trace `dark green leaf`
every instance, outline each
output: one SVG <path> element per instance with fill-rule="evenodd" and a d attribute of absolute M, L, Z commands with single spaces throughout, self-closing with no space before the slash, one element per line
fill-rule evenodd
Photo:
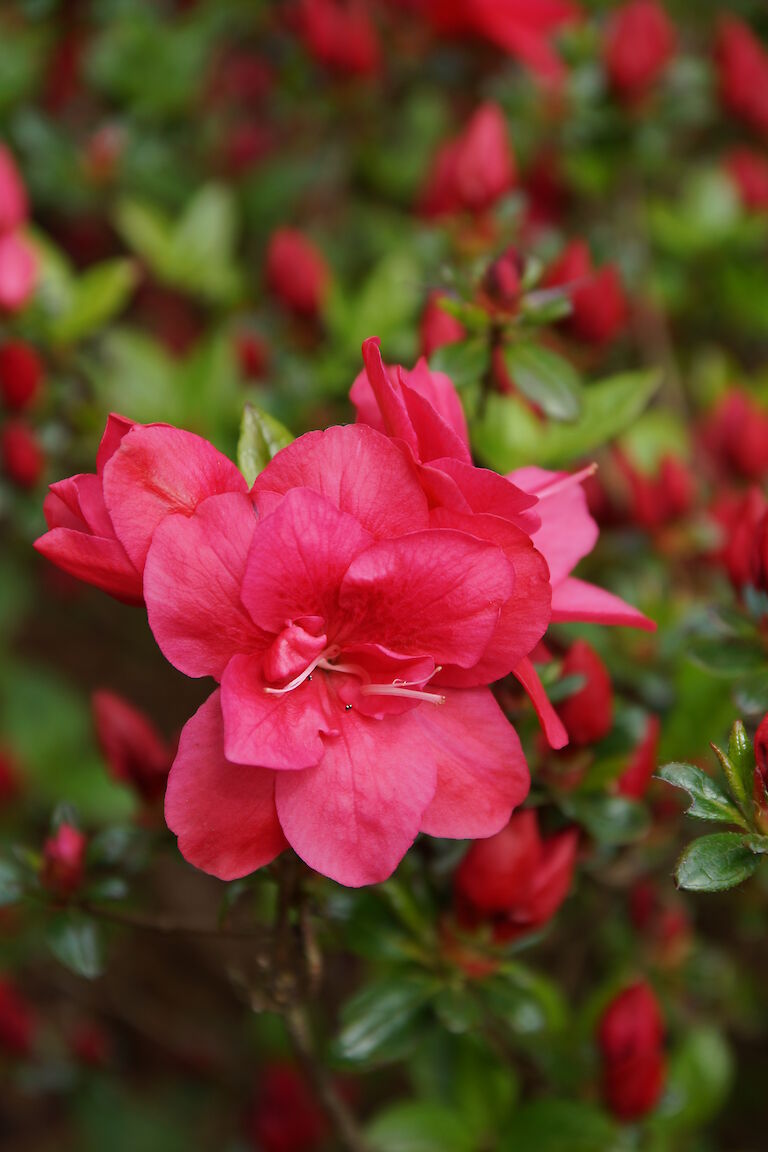
<path fill-rule="evenodd" d="M 344 1007 L 341 1014 L 341 1029 L 336 1044 L 337 1053 L 344 1060 L 355 1062 L 391 1059 L 400 1054 L 417 1031 L 415 1024 L 419 1013 L 434 993 L 434 986 L 424 981 L 402 977 L 374 982 L 361 990 Z"/>
<path fill-rule="evenodd" d="M 237 451 L 238 465 L 249 486 L 277 453 L 293 441 L 293 436 L 282 424 L 268 413 L 250 404 L 246 404 L 243 413 Z"/>
<path fill-rule="evenodd" d="M 558 988 L 552 981 L 520 965 L 507 962 L 497 977 L 485 982 L 478 992 L 489 1007 L 490 1016 L 504 1023 L 516 1036 L 526 1036 L 560 1030 L 564 1025 L 567 1013 L 566 1005 Z"/>
<path fill-rule="evenodd" d="M 93 979 L 100 975 L 103 970 L 103 960 L 101 940 L 97 926 L 91 921 L 74 914 L 56 921 L 51 925 L 48 935 L 48 943 L 54 956 L 66 967 L 76 974 L 87 979 Z"/>
<path fill-rule="evenodd" d="M 0 860 L 0 907 L 11 905 L 17 902 L 23 894 L 23 883 L 20 869 L 11 861 Z"/>
<path fill-rule="evenodd" d="M 703 819 L 734 824 L 746 828 L 746 822 L 737 808 L 716 782 L 701 769 L 693 765 L 682 763 L 670 763 L 661 768 L 658 773 L 659 778 L 676 787 L 685 790 L 693 801 L 687 810 L 688 814 Z"/>
<path fill-rule="evenodd" d="M 441 990 L 435 997 L 434 1005 L 437 1016 L 444 1027 L 450 1032 L 457 1034 L 463 1034 L 478 1026 L 481 1021 L 481 1011 L 477 999 L 470 994 L 465 988 L 455 988 L 449 987 Z"/>
<path fill-rule="evenodd" d="M 554 420 L 572 422 L 578 418 L 582 410 L 582 391 L 578 373 L 568 361 L 549 349 L 530 343 L 514 343 L 505 348 L 504 357 L 507 370 L 513 382 L 522 393 Z"/>
<path fill-rule="evenodd" d="M 594 1106 L 576 1101 L 548 1098 L 535 1101 L 518 1110 L 510 1119 L 501 1148 L 502 1152 L 599 1152 L 616 1152 L 624 1146 L 620 1130 L 604 1113 Z"/>
<path fill-rule="evenodd" d="M 617 845 L 633 842 L 645 834 L 649 825 L 648 811 L 642 803 L 620 796 L 583 793 L 560 798 L 560 805 L 564 813 L 584 826 L 595 839 L 604 844 Z"/>
<path fill-rule="evenodd" d="M 759 863 L 759 857 L 750 849 L 748 838 L 736 833 L 720 833 L 695 840 L 683 853 L 676 868 L 675 879 L 679 887 L 694 891 L 722 891 L 740 884 L 754 873 Z"/>
<path fill-rule="evenodd" d="M 488 368 L 489 358 L 488 342 L 480 337 L 465 340 L 445 345 L 435 351 L 430 360 L 431 370 L 445 372 L 452 380 L 458 389 L 466 388 L 471 385 L 480 383 Z"/>
<path fill-rule="evenodd" d="M 737 641 L 730 637 L 698 638 L 690 643 L 688 654 L 693 661 L 713 675 L 730 679 L 763 669 L 765 664 L 764 656 L 759 647 Z"/>

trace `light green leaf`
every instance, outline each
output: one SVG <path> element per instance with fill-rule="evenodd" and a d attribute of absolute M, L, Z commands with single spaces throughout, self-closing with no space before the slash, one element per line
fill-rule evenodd
<path fill-rule="evenodd" d="M 115 259 L 94 266 L 72 282 L 68 304 L 50 322 L 49 336 L 55 344 L 70 344 L 81 340 L 103 327 L 124 309 L 136 285 L 138 272 L 135 263 L 127 259 Z"/>
<path fill-rule="evenodd" d="M 559 802 L 564 813 L 584 826 L 589 833 L 599 842 L 608 845 L 620 845 L 638 840 L 645 834 L 649 826 L 649 816 L 646 808 L 642 803 L 622 796 L 599 793 L 583 793 L 560 797 Z"/>
<path fill-rule="evenodd" d="M 374 1152 L 475 1152 L 472 1134 L 455 1111 L 439 1103 L 423 1101 L 408 1101 L 391 1106 L 377 1116 L 368 1127 L 367 1135 Z"/>
<path fill-rule="evenodd" d="M 658 773 L 659 778 L 676 787 L 687 791 L 692 802 L 687 810 L 688 814 L 702 819 L 730 823 L 746 828 L 746 823 L 739 811 L 719 785 L 701 769 L 693 765 L 684 763 L 670 763 L 661 768 Z"/>
<path fill-rule="evenodd" d="M 94 979 L 103 972 L 103 956 L 100 935 L 96 926 L 92 921 L 73 915 L 53 922 L 48 933 L 48 944 L 53 954 L 63 965 L 76 974 L 86 979 Z"/>
<path fill-rule="evenodd" d="M 243 413 L 237 451 L 238 466 L 245 477 L 249 486 L 277 453 L 293 441 L 293 436 L 282 424 L 268 413 L 250 404 L 246 404 Z"/>
<path fill-rule="evenodd" d="M 579 374 L 567 360 L 549 349 L 532 343 L 513 343 L 504 349 L 504 358 L 508 373 L 520 392 L 544 411 L 546 415 L 557 421 L 574 422 L 581 413 L 583 404 L 582 392 Z"/>

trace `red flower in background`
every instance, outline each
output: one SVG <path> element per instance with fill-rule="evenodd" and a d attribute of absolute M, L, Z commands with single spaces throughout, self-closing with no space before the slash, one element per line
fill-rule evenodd
<path fill-rule="evenodd" d="M 34 1041 L 37 1025 L 35 1017 L 30 1005 L 7 976 L 0 975 L 0 1050 L 13 1057 L 25 1057 L 30 1054 Z"/>
<path fill-rule="evenodd" d="M 5 406 L 12 411 L 21 411 L 31 406 L 39 396 L 44 369 L 40 358 L 32 346 L 20 340 L 9 340 L 0 346 L 0 395 Z"/>
<path fill-rule="evenodd" d="M 272 234 L 267 251 L 265 272 L 267 287 L 277 300 L 284 308 L 300 317 L 309 318 L 315 317 L 323 308 L 330 284 L 330 272 L 324 257 L 318 248 L 298 230 L 290 228 L 280 228 Z"/>
<path fill-rule="evenodd" d="M 615 450 L 614 458 L 627 484 L 628 507 L 627 514 L 632 522 L 648 531 L 654 531 L 683 516 L 691 509 L 695 495 L 695 481 L 692 473 L 682 460 L 671 454 L 665 455 L 659 463 L 655 474 L 648 474 L 636 467 L 625 453 Z"/>
<path fill-rule="evenodd" d="M 330 70 L 345 75 L 369 75 L 379 70 L 381 55 L 377 33 L 370 14 L 370 7 L 362 0 L 302 0 L 300 25 L 303 38 L 309 52 L 316 61 Z"/>
<path fill-rule="evenodd" d="M 45 467 L 45 455 L 34 430 L 22 421 L 17 419 L 6 422 L 0 429 L 0 463 L 5 474 L 19 488 L 32 489 L 39 483 Z"/>
<path fill-rule="evenodd" d="M 20 773 L 15 758 L 8 749 L 0 747 L 0 811 L 17 795 L 20 784 Z"/>
<path fill-rule="evenodd" d="M 469 927 L 485 919 L 493 921 L 495 938 L 501 942 L 541 927 L 553 917 L 568 894 L 572 880 L 578 842 L 578 831 L 568 830 L 543 839 L 540 835 L 536 810 L 531 809 L 515 813 L 507 826 L 494 836 L 474 841 L 458 868 L 454 883 L 460 920 Z"/>
<path fill-rule="evenodd" d="M 624 100 L 633 101 L 643 97 L 654 85 L 666 68 L 675 51 L 676 45 L 675 29 L 661 4 L 656 0 L 631 0 L 612 15 L 609 21 L 603 48 L 604 65 L 612 88 Z"/>
<path fill-rule="evenodd" d="M 645 735 L 635 749 L 626 768 L 617 780 L 616 787 L 618 793 L 629 798 L 640 799 L 644 796 L 657 766 L 657 750 L 660 731 L 660 722 L 658 716 L 648 716 Z"/>
<path fill-rule="evenodd" d="M 613 692 L 609 674 L 603 662 L 591 646 L 584 639 L 579 639 L 571 646 L 562 664 L 562 678 L 577 676 L 584 678 L 584 685 L 555 706 L 567 731 L 570 743 L 577 746 L 587 746 L 600 740 L 610 731 L 613 721 Z"/>
<path fill-rule="evenodd" d="M 588 246 L 584 241 L 574 240 L 568 244 L 558 259 L 547 271 L 544 280 L 545 287 L 562 287 L 567 289 L 572 307 L 571 315 L 561 323 L 577 339 L 590 344 L 603 345 L 609 343 L 626 327 L 628 307 L 621 279 L 617 269 L 610 263 L 598 269 L 594 268 Z"/>
<path fill-rule="evenodd" d="M 754 747 L 756 762 L 756 772 L 760 777 L 765 788 L 768 789 L 768 713 L 761 721 L 755 734 Z"/>
<path fill-rule="evenodd" d="M 659 1006 L 652 989 L 646 982 L 642 981 L 627 988 L 613 999 L 602 1016 L 598 1031 L 598 1044 L 602 1058 L 604 1099 L 611 1112 L 624 1122 L 639 1119 L 654 1108 L 664 1087 L 666 1064 L 663 1048 L 664 1026 Z"/>
<path fill-rule="evenodd" d="M 437 290 L 429 295 L 420 323 L 420 338 L 422 355 L 427 358 L 431 357 L 434 351 L 443 346 L 463 340 L 466 334 L 465 330 L 459 321 L 441 307 L 439 301 L 444 296 Z"/>
<path fill-rule="evenodd" d="M 28 208 L 25 189 L 17 168 L 9 151 L 0 143 L 0 311 L 14 312 L 22 308 L 34 290 L 37 273 L 37 265 L 32 249 L 19 232 L 26 221 Z"/>
<path fill-rule="evenodd" d="M 461 134 L 444 145 L 435 157 L 422 199 L 422 210 L 429 216 L 439 216 L 461 212 L 480 213 L 488 209 L 513 186 L 516 173 L 514 157 L 509 141 L 505 116 L 497 104 L 486 103 L 476 111 Z"/>
<path fill-rule="evenodd" d="M 768 412 L 747 393 L 733 387 L 722 397 L 702 429 L 702 441 L 707 452 L 724 469 L 746 480 L 759 481 L 768 476 Z"/>
<path fill-rule="evenodd" d="M 722 493 L 710 508 L 710 516 L 721 529 L 722 537 L 720 545 L 714 554 L 714 559 L 723 565 L 736 592 L 740 594 L 744 587 L 753 583 L 754 566 L 753 557 L 755 541 L 768 508 L 768 504 L 760 488 L 754 487 L 743 493 Z"/>
<path fill-rule="evenodd" d="M 580 10 L 573 0 L 420 0 L 424 10 L 436 31 L 445 35 L 461 37 L 470 34 L 487 40 L 505 52 L 519 59 L 541 77 L 548 80 L 561 80 L 563 75 L 562 63 L 551 45 L 551 39 L 558 30 L 579 18 Z"/>
<path fill-rule="evenodd" d="M 164 793 L 168 775 L 176 752 L 176 742 L 171 743 L 164 741 L 148 718 L 121 696 L 107 690 L 93 692 L 92 707 L 97 740 L 114 779 L 131 787 L 145 801 L 150 803 L 159 799 Z"/>
<path fill-rule="evenodd" d="M 742 204 L 748 211 L 761 212 L 768 211 L 768 158 L 748 148 L 736 148 L 729 153 L 725 160 L 725 168 L 737 188 Z"/>
<path fill-rule="evenodd" d="M 75 894 L 82 884 L 85 870 L 85 856 L 87 841 L 85 835 L 71 825 L 62 823 L 54 834 L 45 841 L 43 848 L 43 859 L 40 877 L 41 883 L 49 892 L 58 897 L 65 899 Z"/>
<path fill-rule="evenodd" d="M 768 133 L 768 53 L 749 27 L 739 19 L 731 16 L 723 16 L 718 31 L 715 54 L 720 96 L 723 107 L 733 115 L 760 133 Z"/>
<path fill-rule="evenodd" d="M 303 1076 L 290 1064 L 272 1064 L 262 1073 L 257 1089 L 255 1099 L 246 1122 L 248 1138 L 259 1152 L 313 1152 L 328 1136 L 328 1122 Z"/>
<path fill-rule="evenodd" d="M 28 205 L 26 191 L 14 160 L 7 148 L 0 144 L 0 236 L 16 231 L 27 221 Z"/>

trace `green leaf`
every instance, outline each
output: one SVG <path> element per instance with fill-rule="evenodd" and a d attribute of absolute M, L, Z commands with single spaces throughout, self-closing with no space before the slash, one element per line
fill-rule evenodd
<path fill-rule="evenodd" d="M 620 1129 L 598 1108 L 581 1102 L 548 1098 L 534 1101 L 524 1106 L 513 1114 L 506 1128 L 504 1141 L 500 1146 L 501 1152 L 599 1152 L 616 1152 L 625 1146 Z"/>
<path fill-rule="evenodd" d="M 50 337 L 54 343 L 65 344 L 74 343 L 83 339 L 104 326 L 124 308 L 137 283 L 137 267 L 131 259 L 115 259 L 97 265 L 80 276 L 74 284 L 69 306 L 51 322 Z"/>
<path fill-rule="evenodd" d="M 660 374 L 654 370 L 619 375 L 584 388 L 582 414 L 573 424 L 542 422 L 523 401 L 513 396 L 490 395 L 483 413 L 474 430 L 474 441 L 479 454 L 489 466 L 502 473 L 521 466 L 533 464 L 543 467 L 565 466 L 609 441 L 627 428 L 643 410 L 660 383 Z"/>
<path fill-rule="evenodd" d="M 277 453 L 293 441 L 293 436 L 282 424 L 268 413 L 251 404 L 246 404 L 243 413 L 237 451 L 237 463 L 249 486 Z"/>
<path fill-rule="evenodd" d="M 684 851 L 678 862 L 675 874 L 676 883 L 681 888 L 693 891 L 723 891 L 735 886 L 752 876 L 758 866 L 759 857 L 749 848 L 749 839 L 737 833 L 720 833 L 696 840 Z"/>
<path fill-rule="evenodd" d="M 676 787 L 687 791 L 692 801 L 687 813 L 702 819 L 730 823 L 746 828 L 747 824 L 739 811 L 719 785 L 701 769 L 693 765 L 684 763 L 670 763 L 661 768 L 658 773 L 659 778 Z"/>
<path fill-rule="evenodd" d="M 435 998 L 434 1005 L 437 1016 L 443 1026 L 447 1031 L 457 1034 L 462 1034 L 478 1027 L 481 1021 L 481 1011 L 477 1000 L 464 988 L 447 987 L 439 991 Z"/>
<path fill-rule="evenodd" d="M 10 861 L 0 860 L 0 907 L 8 906 L 16 903 L 21 897 L 23 893 L 23 883 L 19 867 Z"/>
<path fill-rule="evenodd" d="M 734 678 L 762 670 L 765 665 L 765 657 L 758 646 L 747 642 L 740 642 L 730 636 L 696 638 L 688 646 L 688 656 L 692 661 L 713 675 L 728 679 Z"/>
<path fill-rule="evenodd" d="M 434 371 L 444 372 L 451 378 L 458 390 L 480 383 L 487 369 L 489 361 L 488 341 L 481 338 L 471 338 L 442 346 L 435 351 L 430 359 L 430 368 Z"/>
<path fill-rule="evenodd" d="M 667 1089 L 652 1123 L 660 1128 L 688 1129 L 701 1128 L 718 1113 L 731 1085 L 733 1074 L 733 1059 L 723 1036 L 715 1028 L 704 1026 L 690 1030 L 670 1059 Z"/>
<path fill-rule="evenodd" d="M 751 808 L 754 784 L 755 756 L 751 741 L 741 720 L 734 721 L 730 734 L 727 759 L 733 770 L 728 776 L 730 786 L 734 795 L 740 804 L 747 810 Z"/>
<path fill-rule="evenodd" d="M 56 921 L 52 924 L 48 934 L 48 944 L 53 954 L 63 965 L 76 974 L 86 979 L 94 979 L 103 972 L 103 958 L 100 934 L 95 923 L 80 916 L 73 915 Z"/>
<path fill-rule="evenodd" d="M 557 985 L 545 977 L 528 969 L 522 965 L 506 962 L 497 977 L 485 982 L 479 989 L 479 993 L 488 1006 L 492 1016 L 502 1022 L 517 1036 L 526 1036 L 556 1032 L 563 1028 L 567 1015 L 567 1006 Z"/>
<path fill-rule="evenodd" d="M 405 250 L 396 250 L 387 255 L 374 269 L 359 291 L 353 294 L 343 294 L 339 286 L 335 284 L 328 303 L 327 320 L 335 340 L 358 359 L 362 342 L 374 332 L 381 338 L 384 351 L 388 356 L 392 355 L 389 342 L 398 339 L 414 318 L 421 302 L 421 272 L 412 254 Z"/>
<path fill-rule="evenodd" d="M 583 793 L 560 797 L 559 802 L 564 813 L 584 826 L 594 839 L 605 845 L 620 845 L 639 840 L 646 832 L 649 825 L 649 817 L 646 807 L 640 802 L 623 797 L 596 793 Z"/>
<path fill-rule="evenodd" d="M 537 405 L 553 420 L 571 422 L 575 421 L 581 413 L 583 405 L 581 384 L 578 373 L 568 361 L 551 350 L 532 343 L 514 343 L 504 349 L 504 357 L 507 371 L 520 392 Z"/>
<path fill-rule="evenodd" d="M 435 992 L 434 985 L 423 980 L 402 977 L 377 981 L 365 987 L 347 1002 L 341 1013 L 341 1029 L 335 1047 L 339 1057 L 352 1063 L 372 1060 L 385 1061 L 398 1057 L 418 1032 L 415 1023 L 420 1012 Z"/>
<path fill-rule="evenodd" d="M 377 1116 L 367 1129 L 368 1140 L 374 1152 L 475 1152 L 472 1134 L 455 1111 L 444 1105 L 435 1102 L 421 1101 L 408 1101 L 391 1106 Z"/>

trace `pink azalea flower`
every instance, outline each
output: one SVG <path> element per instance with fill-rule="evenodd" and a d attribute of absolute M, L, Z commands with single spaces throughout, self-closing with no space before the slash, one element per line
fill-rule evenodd
<path fill-rule="evenodd" d="M 521 469 L 504 478 L 482 468 L 472 467 L 466 425 L 455 388 L 445 373 L 431 373 L 422 361 L 411 374 L 400 368 L 385 370 L 376 341 L 367 341 L 364 347 L 366 374 L 356 379 L 350 395 L 361 422 L 374 421 L 391 436 L 405 442 L 418 465 L 422 484 L 434 508 L 433 522 L 457 522 L 457 518 L 471 516 L 469 531 L 480 531 L 480 523 L 501 544 L 502 534 L 515 528 L 524 532 L 534 555 L 541 563 L 534 578 L 532 556 L 528 556 L 531 603 L 549 600 L 552 611 L 543 623 L 538 613 L 531 613 L 525 622 L 509 619 L 509 629 L 499 624 L 500 649 L 505 642 L 510 652 L 524 629 L 526 644 L 512 670 L 531 698 L 551 746 L 558 749 L 567 743 L 567 732 L 548 700 L 529 656 L 549 622 L 580 621 L 634 626 L 651 630 L 656 626 L 637 610 L 609 592 L 570 575 L 575 567 L 595 546 L 599 530 L 589 511 L 582 483 L 592 471 L 591 467 L 575 474 L 549 472 L 535 467 Z M 493 680 L 505 674 L 497 670 Z"/>
<path fill-rule="evenodd" d="M 201 500 L 219 491 L 247 491 L 245 480 L 234 465 L 207 442 L 194 434 L 162 425 L 138 426 L 120 415 L 110 415 L 98 452 L 96 474 L 79 474 L 51 485 L 43 507 L 49 530 L 34 543 L 37 550 L 63 570 L 127 603 L 142 603 L 142 568 L 153 532 L 165 516 L 171 513 L 190 514 Z"/>
<path fill-rule="evenodd" d="M 14 232 L 0 236 L 0 312 L 14 313 L 20 310 L 26 303 L 34 291 L 37 278 L 37 262 L 31 246 L 20 233 Z"/>

